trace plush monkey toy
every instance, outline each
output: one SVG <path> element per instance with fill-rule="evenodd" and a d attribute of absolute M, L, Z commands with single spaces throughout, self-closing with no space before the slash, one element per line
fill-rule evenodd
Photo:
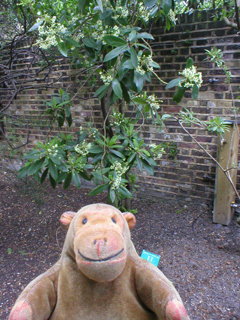
<path fill-rule="evenodd" d="M 51 268 L 31 282 L 20 295 L 12 310 L 9 320 L 144 320 L 189 320 L 188 316 L 178 293 L 171 283 L 158 268 L 139 257 L 130 238 L 130 229 L 136 224 L 135 216 L 130 213 L 122 213 L 114 207 L 104 204 L 87 205 L 76 213 L 66 212 L 62 215 L 60 220 L 65 226 L 69 226 L 60 260 Z"/>

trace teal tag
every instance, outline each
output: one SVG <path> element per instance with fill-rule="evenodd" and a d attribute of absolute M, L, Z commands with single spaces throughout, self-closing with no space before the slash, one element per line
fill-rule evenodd
<path fill-rule="evenodd" d="M 148 261 L 153 264 L 153 265 L 158 266 L 160 260 L 160 256 L 152 253 L 145 250 L 143 250 L 141 255 L 141 259 L 142 258 Z"/>

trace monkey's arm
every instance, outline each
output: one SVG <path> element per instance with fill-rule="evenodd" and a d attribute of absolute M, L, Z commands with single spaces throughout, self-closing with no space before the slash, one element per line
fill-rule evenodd
<path fill-rule="evenodd" d="M 49 270 L 42 274 L 30 283 L 23 291 L 20 295 L 15 304 L 9 316 L 9 320 L 48 320 L 53 310 L 57 300 L 57 296 L 56 292 L 60 263 L 58 262 L 49 269 Z"/>
<path fill-rule="evenodd" d="M 186 310 L 179 295 L 177 291 L 172 284 L 164 275 L 160 270 L 152 265 L 148 262 L 141 259 L 136 264 L 136 268 L 135 279 L 137 292 L 140 298 L 147 308 L 153 311 L 157 316 L 159 320 L 189 320 Z"/>

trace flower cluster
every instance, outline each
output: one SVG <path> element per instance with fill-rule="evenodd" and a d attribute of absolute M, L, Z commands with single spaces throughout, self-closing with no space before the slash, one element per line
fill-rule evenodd
<path fill-rule="evenodd" d="M 117 174 L 117 175 L 112 184 L 112 189 L 114 190 L 118 189 L 121 183 L 121 179 L 122 175 L 123 175 L 128 171 L 129 167 L 127 164 L 121 163 L 119 161 L 115 161 L 113 165 L 110 168 L 116 172 Z"/>
<path fill-rule="evenodd" d="M 179 72 L 179 75 L 182 75 L 186 78 L 180 82 L 179 85 L 181 87 L 190 88 L 194 86 L 195 85 L 200 88 L 202 83 L 202 74 L 201 72 L 197 72 L 197 68 L 194 66 L 190 66 L 192 67 L 186 68 L 181 72 Z"/>
<path fill-rule="evenodd" d="M 138 14 L 140 18 L 146 22 L 150 21 L 149 20 L 149 12 L 145 7 L 143 2 L 140 2 L 138 6 Z"/>
<path fill-rule="evenodd" d="M 115 111 L 111 117 L 111 126 L 115 126 L 113 125 L 119 126 L 123 125 L 125 123 L 125 119 L 124 115 L 119 112 L 116 113 Z"/>
<path fill-rule="evenodd" d="M 164 147 L 163 148 L 161 144 L 159 145 L 155 145 L 157 144 L 153 143 L 149 145 L 150 149 L 153 154 L 155 158 L 159 159 L 163 156 L 162 155 L 166 153 Z"/>
<path fill-rule="evenodd" d="M 176 15 L 186 13 L 191 13 L 192 11 L 193 10 L 189 8 L 189 0 L 184 0 L 179 2 L 177 1 L 176 0 L 174 12 Z"/>
<path fill-rule="evenodd" d="M 56 156 L 58 152 L 57 147 L 58 149 L 58 144 L 54 144 L 56 145 L 48 145 L 47 150 L 48 153 L 54 155 L 52 156 Z"/>
<path fill-rule="evenodd" d="M 144 75 L 146 71 L 151 71 L 152 73 L 153 69 L 152 64 L 153 63 L 152 56 L 148 55 L 150 56 L 138 56 L 138 68 L 137 66 L 136 70 L 139 74 Z"/>
<path fill-rule="evenodd" d="M 38 28 L 39 34 L 39 39 L 37 39 L 37 43 L 41 49 L 48 49 L 52 46 L 56 46 L 58 44 L 57 37 L 57 36 L 66 32 L 66 28 L 61 24 L 56 22 L 56 16 L 50 17 L 46 15 L 44 21 L 45 19 L 45 23 Z M 39 22 L 42 20 L 38 17 L 37 22 Z M 47 23 L 48 25 L 45 24 Z"/>
<path fill-rule="evenodd" d="M 90 146 L 91 148 L 91 144 L 89 142 L 88 145 L 84 139 L 83 142 L 80 144 L 76 145 L 74 149 L 75 149 L 76 152 L 82 156 L 87 156 L 89 152 Z"/>
<path fill-rule="evenodd" d="M 114 19 L 122 18 L 126 18 L 129 14 L 129 12 L 127 8 L 122 6 L 121 4 L 121 0 L 117 0 L 116 3 L 116 16 L 115 14 Z"/>
<path fill-rule="evenodd" d="M 111 69 L 105 72 L 100 71 L 99 75 L 100 73 L 100 76 L 101 80 L 103 81 L 105 85 L 109 85 L 113 80 L 113 70 Z"/>
<path fill-rule="evenodd" d="M 148 102 L 150 106 L 153 110 L 153 113 L 160 108 L 160 106 L 159 102 L 160 102 L 162 101 L 158 101 L 156 96 L 155 95 L 154 93 L 153 95 L 152 95 L 148 97 L 147 97 L 146 101 Z"/>
<path fill-rule="evenodd" d="M 177 20 L 177 18 L 175 13 L 171 8 L 168 14 L 168 17 L 170 21 L 174 24 L 176 24 Z"/>

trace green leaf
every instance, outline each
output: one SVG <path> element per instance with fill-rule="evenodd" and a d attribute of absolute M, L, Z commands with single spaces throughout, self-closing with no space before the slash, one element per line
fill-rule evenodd
<path fill-rule="evenodd" d="M 101 11 L 102 13 L 103 11 L 103 7 L 102 0 L 96 0 L 99 7 Z"/>
<path fill-rule="evenodd" d="M 165 15 L 169 15 L 168 14 L 171 8 L 172 4 L 172 0 L 163 0 L 162 4 L 164 13 Z"/>
<path fill-rule="evenodd" d="M 104 59 L 104 62 L 106 62 L 113 59 L 121 54 L 127 50 L 128 46 L 126 45 L 122 46 L 121 46 L 114 49 L 107 54 Z"/>
<path fill-rule="evenodd" d="M 42 21 L 35 23 L 28 31 L 28 32 L 32 32 L 38 29 L 39 26 L 42 25 L 43 21 Z"/>
<path fill-rule="evenodd" d="M 138 155 L 137 158 L 137 164 L 140 171 L 141 173 L 143 169 L 143 168 L 141 160 Z"/>
<path fill-rule="evenodd" d="M 108 91 L 109 87 L 109 85 L 104 85 L 102 86 L 95 92 L 94 97 L 96 97 L 100 95 L 101 93 L 106 92 Z"/>
<path fill-rule="evenodd" d="M 63 188 L 66 189 L 69 187 L 72 180 L 72 172 L 69 172 L 66 178 L 65 179 L 63 184 Z"/>
<path fill-rule="evenodd" d="M 186 89 L 183 87 L 178 87 L 177 91 L 176 92 L 173 97 L 173 100 L 177 103 L 179 103 L 182 99 Z"/>
<path fill-rule="evenodd" d="M 154 173 L 154 172 L 153 168 L 149 165 L 148 164 L 145 160 L 142 160 L 143 168 L 151 175 L 155 174 Z"/>
<path fill-rule="evenodd" d="M 147 39 L 154 40 L 154 38 L 151 34 L 144 32 L 142 33 L 137 34 L 137 37 L 138 39 L 141 38 Z"/>
<path fill-rule="evenodd" d="M 192 58 L 188 58 L 187 62 L 186 63 L 186 67 L 189 68 L 193 66 L 193 59 Z"/>
<path fill-rule="evenodd" d="M 130 48 L 131 61 L 134 68 L 137 68 L 138 64 L 138 59 L 137 54 L 133 47 Z"/>
<path fill-rule="evenodd" d="M 56 180 L 58 176 L 58 171 L 56 166 L 53 161 L 49 158 L 48 161 L 49 167 L 49 171 L 53 179 Z"/>
<path fill-rule="evenodd" d="M 134 69 L 134 67 L 131 60 L 126 60 L 122 65 L 123 69 Z"/>
<path fill-rule="evenodd" d="M 112 203 L 114 203 L 115 197 L 116 199 L 116 194 L 114 189 L 110 189 L 109 195 Z"/>
<path fill-rule="evenodd" d="M 84 41 L 83 42 L 85 46 L 90 48 L 97 49 L 97 44 L 94 40 L 86 38 L 82 40 Z"/>
<path fill-rule="evenodd" d="M 121 86 L 118 80 L 115 78 L 112 83 L 112 87 L 114 92 L 119 99 L 122 99 L 122 91 Z"/>
<path fill-rule="evenodd" d="M 31 166 L 31 164 L 27 163 L 29 164 L 27 164 L 22 168 L 18 171 L 18 179 L 20 179 L 24 177 L 28 174 L 29 169 Z"/>
<path fill-rule="evenodd" d="M 144 77 L 140 74 L 138 72 L 134 71 L 134 82 L 137 88 L 137 92 L 143 91 L 142 90 L 144 82 Z"/>
<path fill-rule="evenodd" d="M 118 191 L 126 198 L 132 198 L 132 194 L 131 193 L 126 187 L 120 186 L 119 185 Z"/>
<path fill-rule="evenodd" d="M 80 48 L 81 46 L 79 43 L 68 37 L 64 37 L 64 40 L 69 44 L 74 47 Z"/>
<path fill-rule="evenodd" d="M 59 42 L 57 46 L 60 53 L 65 57 L 69 56 L 68 55 L 68 50 L 64 42 Z"/>
<path fill-rule="evenodd" d="M 41 178 L 40 179 L 40 183 L 42 184 L 45 180 L 47 176 L 48 172 L 48 168 L 46 168 L 42 174 Z"/>
<path fill-rule="evenodd" d="M 197 85 L 195 84 L 193 87 L 191 94 L 193 99 L 193 100 L 197 100 L 199 93 L 199 89 Z"/>
<path fill-rule="evenodd" d="M 29 169 L 28 171 L 28 175 L 32 175 L 36 173 L 42 166 L 45 160 L 45 157 L 43 157 L 43 158 L 35 162 L 34 163 Z"/>
<path fill-rule="evenodd" d="M 144 5 L 146 8 L 150 8 L 154 6 L 158 1 L 159 0 L 143 0 L 144 4 Z"/>
<path fill-rule="evenodd" d="M 109 149 L 110 152 L 114 154 L 120 158 L 124 159 L 125 157 L 122 153 L 118 151 L 113 149 Z"/>
<path fill-rule="evenodd" d="M 74 185 L 78 188 L 82 187 L 81 186 L 81 180 L 77 172 L 73 171 L 72 176 L 72 180 Z"/>
<path fill-rule="evenodd" d="M 179 83 L 185 78 L 183 77 L 179 77 L 181 78 L 177 78 L 172 80 L 166 85 L 165 89 L 169 89 L 179 85 Z"/>
<path fill-rule="evenodd" d="M 109 183 L 101 185 L 100 185 L 95 188 L 94 189 L 90 191 L 89 195 L 92 196 L 94 196 L 104 191 L 108 188 L 109 184 Z"/>
<path fill-rule="evenodd" d="M 78 174 L 86 180 L 89 181 L 92 179 L 90 178 L 85 170 L 81 170 L 81 172 L 80 170 Z"/>
<path fill-rule="evenodd" d="M 139 97 L 135 97 L 133 100 L 135 103 L 143 105 L 147 105 L 148 104 L 144 98 Z"/>
<path fill-rule="evenodd" d="M 55 189 L 56 185 L 56 182 L 51 175 L 50 173 L 49 178 L 49 180 L 52 187 L 53 188 Z"/>
<path fill-rule="evenodd" d="M 116 36 L 111 35 L 107 35 L 103 37 L 103 39 L 107 44 L 115 47 L 119 47 L 122 46 L 127 45 L 127 42 L 123 39 Z"/>
<path fill-rule="evenodd" d="M 89 150 L 90 153 L 98 154 L 99 153 L 103 153 L 103 149 L 99 146 L 91 146 Z"/>

